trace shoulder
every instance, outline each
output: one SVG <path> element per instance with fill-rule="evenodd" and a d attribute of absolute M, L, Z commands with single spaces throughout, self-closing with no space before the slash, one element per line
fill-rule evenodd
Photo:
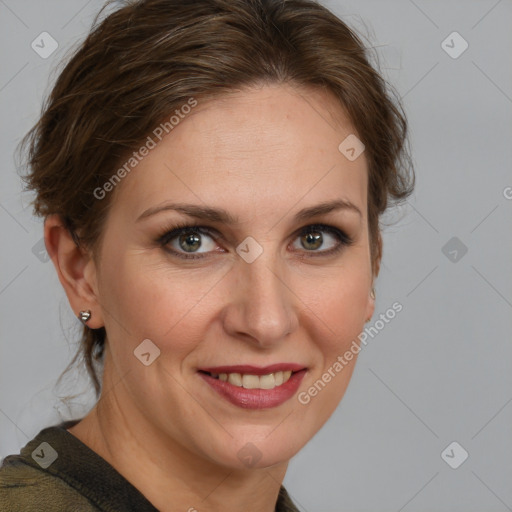
<path fill-rule="evenodd" d="M 58 477 L 49 473 L 39 470 L 25 463 L 20 455 L 10 455 L 4 458 L 0 469 L 0 511 L 5 512 L 39 512 L 43 510 L 47 512 L 61 512 L 71 510 L 79 510 L 83 512 L 97 512 L 97 508 L 75 490 Z"/>

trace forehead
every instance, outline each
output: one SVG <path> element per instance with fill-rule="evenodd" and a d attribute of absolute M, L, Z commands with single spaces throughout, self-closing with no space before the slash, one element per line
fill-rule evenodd
<path fill-rule="evenodd" d="M 356 133 L 349 119 L 335 98 L 324 92 L 293 88 L 289 86 L 264 86 L 237 92 L 197 105 L 190 113 L 184 116 L 168 135 L 164 137 L 123 181 L 116 193 L 113 209 L 121 208 L 135 217 L 144 209 L 169 200 L 177 200 L 236 209 L 237 216 L 273 213 L 279 205 L 286 209 L 297 202 L 299 208 L 320 201 L 343 198 L 357 204 L 364 213 L 366 206 L 367 165 L 364 153 L 352 162 L 338 150 L 341 141 Z"/>

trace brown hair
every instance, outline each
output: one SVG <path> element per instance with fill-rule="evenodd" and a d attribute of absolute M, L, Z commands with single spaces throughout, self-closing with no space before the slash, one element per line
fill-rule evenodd
<path fill-rule="evenodd" d="M 378 258 L 379 216 L 386 210 L 389 200 L 404 200 L 414 188 L 414 174 L 406 146 L 407 122 L 399 101 L 391 97 L 392 90 L 369 62 L 368 51 L 354 32 L 330 11 L 311 0 L 131 0 L 99 22 L 100 15 L 110 2 L 100 11 L 87 38 L 74 53 L 59 76 L 43 108 L 42 117 L 21 143 L 28 146 L 27 158 L 30 171 L 24 178 L 28 189 L 35 191 L 34 213 L 41 216 L 59 214 L 77 242 L 97 254 L 105 218 L 114 193 L 98 201 L 93 192 L 106 183 L 127 155 L 138 149 L 151 131 L 192 97 L 199 101 L 212 98 L 243 87 L 264 83 L 289 83 L 300 86 L 322 88 L 334 94 L 346 111 L 366 148 L 369 174 L 368 189 L 368 217 L 372 262 Z M 106 334 L 105 328 L 91 329 L 84 326 L 81 347 L 66 372 L 82 353 L 98 397 L 101 389 L 94 363 L 102 361 Z"/>

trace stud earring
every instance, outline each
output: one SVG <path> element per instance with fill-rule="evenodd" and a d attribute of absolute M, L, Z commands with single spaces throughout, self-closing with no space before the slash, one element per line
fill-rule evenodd
<path fill-rule="evenodd" d="M 373 299 L 377 298 L 376 297 L 375 293 L 375 289 L 373 286 L 372 289 L 370 293 L 370 297 Z"/>
<path fill-rule="evenodd" d="M 81 310 L 78 316 L 79 320 L 83 322 L 84 324 L 90 319 L 91 315 L 91 311 L 89 310 Z"/>

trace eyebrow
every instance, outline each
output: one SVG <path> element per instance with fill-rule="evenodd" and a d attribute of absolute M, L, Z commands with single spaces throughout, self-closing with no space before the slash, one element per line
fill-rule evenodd
<path fill-rule="evenodd" d="M 227 211 L 223 209 L 184 203 L 167 203 L 149 208 L 137 218 L 136 222 L 139 222 L 149 217 L 164 211 L 175 211 L 197 219 L 226 224 L 238 224 L 238 218 L 233 216 Z M 325 202 L 303 209 L 295 214 L 294 220 L 298 222 L 317 216 L 327 214 L 336 211 L 351 211 L 356 213 L 362 218 L 362 213 L 358 207 L 349 201 L 341 199 Z"/>

